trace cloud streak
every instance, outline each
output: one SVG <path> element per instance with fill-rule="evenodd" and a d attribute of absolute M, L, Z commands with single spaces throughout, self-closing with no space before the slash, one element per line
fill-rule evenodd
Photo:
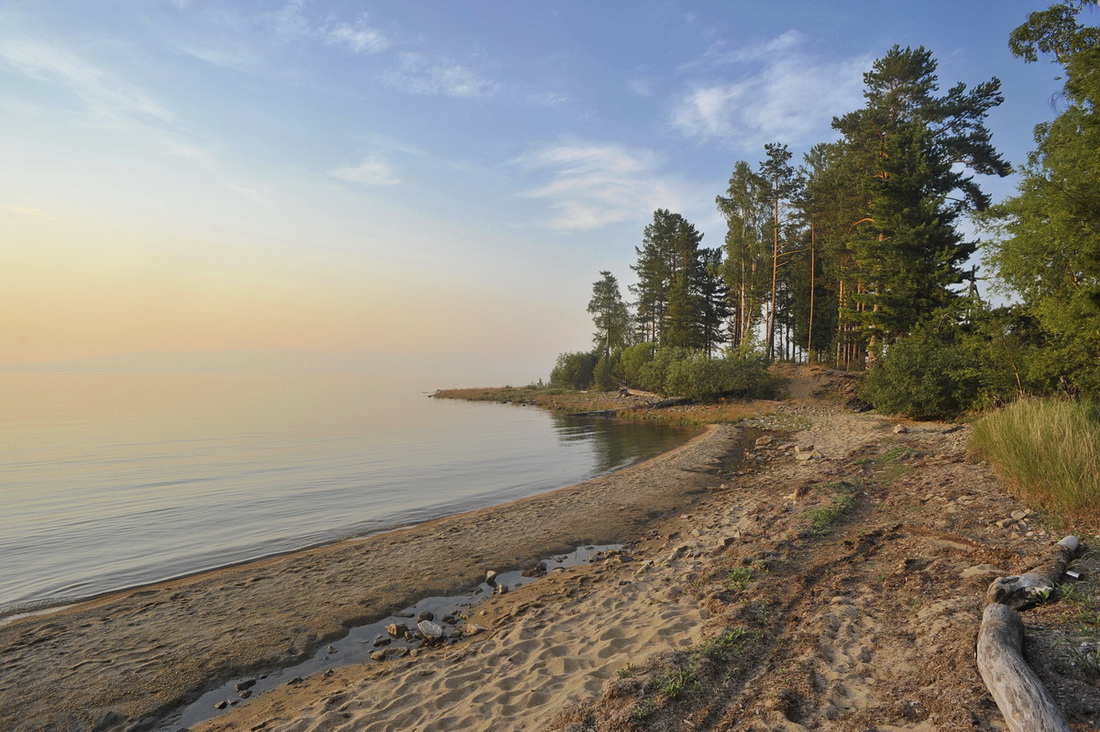
<path fill-rule="evenodd" d="M 407 52 L 399 54 L 399 66 L 383 75 L 382 81 L 389 86 L 412 94 L 423 95 L 444 95 L 454 97 L 490 97 L 498 90 L 498 84 L 449 59 L 432 59 L 423 53 L 415 52 Z"/>
<path fill-rule="evenodd" d="M 658 175 L 654 155 L 647 151 L 636 151 L 613 145 L 576 144 L 552 146 L 536 151 L 515 161 L 518 166 L 538 174 L 548 174 L 552 180 L 521 195 L 528 198 L 547 201 L 554 214 L 541 223 L 548 228 L 563 232 L 580 232 L 648 216 L 657 207 L 673 205 L 680 198 Z"/>
<path fill-rule="evenodd" d="M 117 79 L 112 78 L 99 68 L 70 53 L 36 42 L 6 39 L 0 45 L 0 58 L 32 78 L 43 81 L 58 82 L 67 87 L 83 101 L 88 110 L 98 115 L 113 117 L 134 117 L 167 121 L 172 120 L 172 114 L 149 96 Z"/>
<path fill-rule="evenodd" d="M 778 140 L 795 145 L 807 143 L 827 129 L 832 117 L 858 107 L 862 99 L 862 75 L 871 65 L 873 59 L 864 56 L 828 63 L 799 50 L 802 38 L 798 33 L 789 32 L 770 41 L 730 52 L 710 53 L 706 56 L 712 64 L 721 66 L 738 65 L 751 67 L 735 81 L 695 83 L 680 98 L 671 116 L 672 127 L 687 137 L 702 141 L 721 141 L 740 149 L 758 149 L 763 143 Z"/>
<path fill-rule="evenodd" d="M 340 167 L 329 172 L 332 177 L 349 182 L 371 185 L 399 185 L 400 180 L 389 163 L 377 157 L 368 157 L 357 165 Z"/>

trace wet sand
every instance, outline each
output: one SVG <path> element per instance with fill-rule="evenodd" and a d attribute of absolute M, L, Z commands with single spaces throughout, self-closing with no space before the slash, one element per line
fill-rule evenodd
<path fill-rule="evenodd" d="M 157 726 L 176 708 L 233 678 L 302 661 L 353 626 L 378 620 L 427 596 L 466 593 L 483 579 L 486 571 L 522 568 L 582 544 L 607 544 L 635 540 L 659 520 L 679 514 L 720 483 L 724 459 L 739 450 L 738 431 L 731 426 L 715 427 L 679 449 L 623 471 L 553 492 L 396 531 L 118 593 L 44 615 L 16 619 L 0 627 L 0 717 L 11 730 L 147 729 Z"/>

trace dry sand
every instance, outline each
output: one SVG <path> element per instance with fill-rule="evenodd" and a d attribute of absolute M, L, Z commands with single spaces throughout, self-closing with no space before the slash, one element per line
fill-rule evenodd
<path fill-rule="evenodd" d="M 912 424 L 897 434 L 892 422 L 810 402 L 783 405 L 772 425 L 805 428 L 760 445 L 734 475 L 722 471 L 738 448 L 737 429 L 724 426 L 654 461 L 579 486 L 397 532 L 145 589 L 1 627 L 0 716 L 13 729 L 136 729 L 196 692 L 246 673 L 274 666 L 343 634 L 345 626 L 388 614 L 422 596 L 468 590 L 490 569 L 518 568 L 577 543 L 629 542 L 624 550 L 490 598 L 471 611 L 469 621 L 487 629 L 458 643 L 408 657 L 333 669 L 259 695 L 193 730 L 807 730 L 996 730 L 1005 728 L 974 667 L 973 650 L 986 585 L 994 577 L 1028 568 L 1054 539 L 1030 518 L 1010 519 L 1019 509 L 987 467 L 966 459 L 967 429 L 936 423 Z M 1100 692 L 1091 678 L 1057 662 L 1042 607 L 1026 619 L 1039 671 L 1077 729 L 1092 729 L 1100 712 Z"/>

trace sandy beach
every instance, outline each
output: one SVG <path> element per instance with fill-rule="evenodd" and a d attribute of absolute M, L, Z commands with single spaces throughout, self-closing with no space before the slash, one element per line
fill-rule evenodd
<path fill-rule="evenodd" d="M 391 533 L 133 591 L 0 627 L 0 715 L 12 729 L 171 729 L 169 711 L 224 682 L 287 665 L 340 636 L 351 626 L 385 616 L 427 595 L 467 592 L 491 570 L 522 568 L 581 543 L 624 543 L 624 549 L 489 598 L 461 621 L 479 632 L 452 644 L 297 678 L 263 694 L 233 700 L 225 713 L 191 727 L 195 730 L 806 730 L 999 730 L 1005 727 L 974 666 L 974 642 L 989 581 L 1030 566 L 1056 538 L 1010 498 L 988 467 L 966 457 L 967 427 L 930 422 L 904 425 L 808 400 L 783 403 L 740 467 L 729 468 L 739 448 L 738 428 L 722 425 L 656 460 L 573 487 Z M 1038 671 L 1077 729 L 1092 729 L 1100 712 L 1100 693 L 1092 678 L 1061 658 L 1067 624 L 1056 606 L 1028 612 L 1028 645 Z"/>
<path fill-rule="evenodd" d="M 127 729 L 152 727 L 165 714 L 219 682 L 304 659 L 349 628 L 385 616 L 430 595 L 449 595 L 471 590 L 488 571 L 521 568 L 581 544 L 608 544 L 630 540 L 658 520 L 680 512 L 717 482 L 722 458 L 738 448 L 737 430 L 717 427 L 677 450 L 645 463 L 574 487 L 405 529 L 120 593 L 45 615 L 18 619 L 0 627 L 4 663 L 0 667 L 0 717 L 13 729 Z"/>

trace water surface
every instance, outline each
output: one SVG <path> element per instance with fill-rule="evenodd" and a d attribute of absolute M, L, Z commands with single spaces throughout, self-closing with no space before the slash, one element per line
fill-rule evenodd
<path fill-rule="evenodd" d="M 0 614 L 79 599 L 105 592 L 500 503 L 578 482 L 650 457 L 685 441 L 696 432 L 674 426 L 555 415 L 537 408 L 431 399 L 411 385 L 362 375 L 133 375 L 0 374 Z"/>

